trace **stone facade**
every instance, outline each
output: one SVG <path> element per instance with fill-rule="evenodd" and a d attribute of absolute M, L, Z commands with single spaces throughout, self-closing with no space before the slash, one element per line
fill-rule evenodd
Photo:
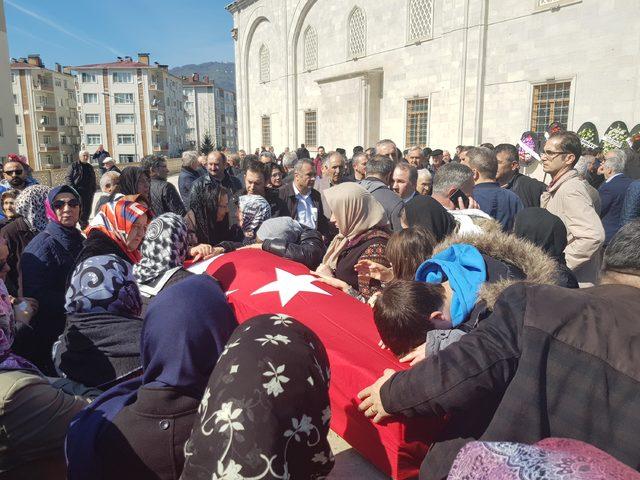
<path fill-rule="evenodd" d="M 18 150 L 17 139 L 16 124 L 14 118 L 14 104 L 11 90 L 9 60 L 8 44 L 4 8 L 4 2 L 0 2 L 0 104 L 0 161 L 4 163 L 9 153 L 14 153 Z"/>
<path fill-rule="evenodd" d="M 305 122 L 306 113 L 316 113 L 315 142 L 329 149 L 337 147 L 370 146 L 379 138 L 393 138 L 402 149 L 410 142 L 452 150 L 458 144 L 517 142 L 522 133 L 531 129 L 534 115 L 544 115 L 544 106 L 534 107 L 536 85 L 570 83 L 563 112 L 552 106 L 549 120 L 562 118 L 569 129 L 577 129 L 584 121 L 594 122 L 601 134 L 615 120 L 624 120 L 630 128 L 640 122 L 640 77 L 639 73 L 640 33 L 635 26 L 638 2 L 629 0 L 238 0 L 227 7 L 234 19 L 239 147 L 251 152 L 262 145 L 266 132 L 277 152 L 313 140 L 312 126 Z M 408 135 L 408 111 L 414 99 L 425 99 L 429 109 L 422 116 L 422 135 Z M 553 95 L 544 97 L 553 105 Z"/>

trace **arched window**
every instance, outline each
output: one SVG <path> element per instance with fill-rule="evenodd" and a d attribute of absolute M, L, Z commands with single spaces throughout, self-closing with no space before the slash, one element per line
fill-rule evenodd
<path fill-rule="evenodd" d="M 354 7 L 349 16 L 348 23 L 348 58 L 353 59 L 366 55 L 366 18 L 362 9 L 358 7 Z"/>
<path fill-rule="evenodd" d="M 409 42 L 416 42 L 422 40 L 428 39 L 432 37 L 433 16 L 433 0 L 410 0 L 409 4 L 408 19 L 408 27 L 409 25 L 408 38 Z"/>
<path fill-rule="evenodd" d="M 318 43 L 317 34 L 315 30 L 312 26 L 308 26 L 304 34 L 304 70 L 307 71 L 313 70 L 317 68 L 318 56 Z"/>
<path fill-rule="evenodd" d="M 270 59 L 269 50 L 267 46 L 263 44 L 260 48 L 259 52 L 260 80 L 261 83 L 269 82 L 270 78 Z"/>

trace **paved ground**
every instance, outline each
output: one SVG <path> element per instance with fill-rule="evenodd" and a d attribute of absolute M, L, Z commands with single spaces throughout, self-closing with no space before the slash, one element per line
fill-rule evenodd
<path fill-rule="evenodd" d="M 341 438 L 330 430 L 329 439 L 335 458 L 335 466 L 328 478 L 334 480 L 351 480 L 356 479 L 379 480 L 383 480 L 388 478 L 367 461 L 355 450 L 346 442 Z M 177 187 L 178 175 L 172 175 L 168 180 Z M 97 192 L 94 199 L 94 207 L 97 200 L 103 193 Z"/>

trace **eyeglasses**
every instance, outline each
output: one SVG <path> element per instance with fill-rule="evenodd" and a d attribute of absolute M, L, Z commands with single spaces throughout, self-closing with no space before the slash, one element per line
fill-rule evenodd
<path fill-rule="evenodd" d="M 7 171 L 4 171 L 4 174 L 11 176 L 17 175 L 18 176 L 23 174 L 23 170 L 11 170 Z"/>
<path fill-rule="evenodd" d="M 548 158 L 552 159 L 560 155 L 568 154 L 570 152 L 557 152 L 544 150 L 542 153 L 542 155 Z"/>
<path fill-rule="evenodd" d="M 67 201 L 65 200 L 58 200 L 54 201 L 52 205 L 54 209 L 58 210 L 64 208 L 65 205 L 67 205 L 71 208 L 75 208 L 79 206 L 80 202 L 76 199 L 71 199 Z"/>

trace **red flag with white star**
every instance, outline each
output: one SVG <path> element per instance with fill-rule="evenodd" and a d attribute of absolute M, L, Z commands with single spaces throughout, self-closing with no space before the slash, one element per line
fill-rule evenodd
<path fill-rule="evenodd" d="M 441 426 L 439 422 L 426 422 L 420 419 L 397 419 L 384 425 L 375 425 L 358 410 L 357 393 L 377 380 L 387 368 L 398 370 L 407 368 L 407 365 L 399 363 L 391 353 L 378 347 L 379 337 L 370 307 L 338 290 L 317 281 L 304 265 L 256 249 L 245 249 L 217 257 L 205 271 L 219 280 L 240 323 L 260 314 L 272 313 L 296 318 L 314 331 L 325 345 L 331 365 L 330 393 L 332 412 L 331 428 L 379 469 L 395 479 L 415 478 L 433 436 Z"/>

